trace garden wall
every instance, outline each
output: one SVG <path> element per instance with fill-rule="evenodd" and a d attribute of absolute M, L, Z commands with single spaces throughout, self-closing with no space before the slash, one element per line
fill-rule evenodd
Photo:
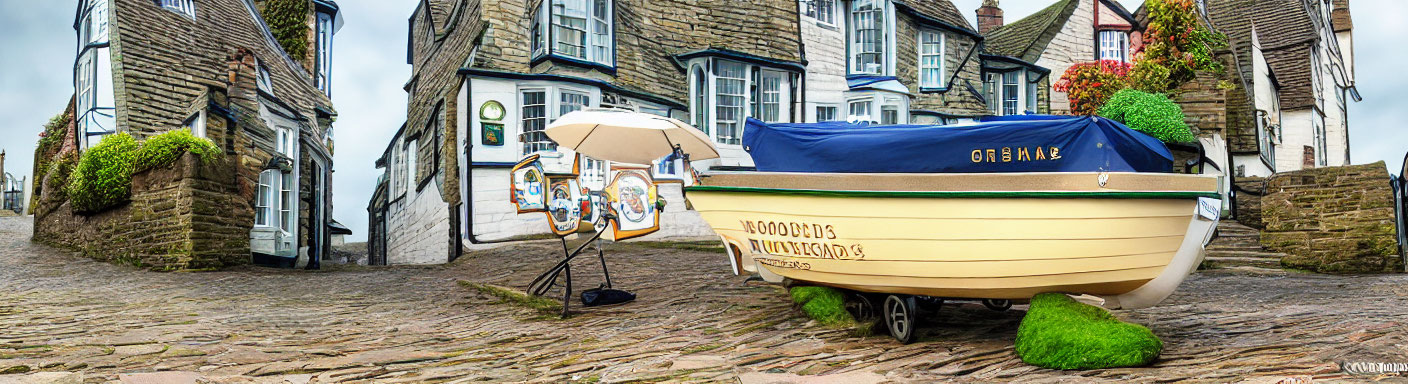
<path fill-rule="evenodd" d="M 241 200 L 235 188 L 233 166 L 228 164 L 202 165 L 196 156 L 185 154 L 176 164 L 133 174 L 130 203 L 88 216 L 74 213 L 63 195 L 62 180 L 45 180 L 39 209 L 36 213 L 34 240 L 49 245 L 78 251 L 91 258 L 161 271 L 200 270 L 249 263 L 248 223 L 235 222 L 230 212 L 251 209 Z"/>
<path fill-rule="evenodd" d="M 1264 229 L 1265 225 L 1262 215 L 1262 197 L 1266 194 L 1267 186 L 1267 178 L 1245 176 L 1236 178 L 1235 182 L 1237 199 L 1235 216 L 1237 221 L 1246 226 L 1258 229 Z"/>
<path fill-rule="evenodd" d="M 1284 266 L 1324 273 L 1374 273 L 1403 272 L 1404 264 L 1398 250 L 1394 220 L 1393 194 L 1384 161 L 1365 165 L 1319 168 L 1278 174 L 1268 178 L 1266 194 L 1262 199 L 1262 218 L 1265 225 L 1260 241 L 1266 249 L 1289 254 L 1281 260 Z"/>

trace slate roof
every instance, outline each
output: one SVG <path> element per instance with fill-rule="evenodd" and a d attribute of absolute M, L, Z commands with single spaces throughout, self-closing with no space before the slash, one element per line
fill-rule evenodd
<path fill-rule="evenodd" d="M 1301 0 L 1207 0 L 1208 15 L 1217 29 L 1228 36 L 1230 49 L 1236 54 L 1243 78 L 1252 78 L 1251 31 L 1255 27 L 1262 51 L 1274 75 L 1281 86 L 1280 101 L 1283 109 L 1296 109 L 1315 105 L 1311 78 L 1310 49 L 1317 36 L 1314 23 Z"/>
<path fill-rule="evenodd" d="M 969 24 L 961 11 L 949 0 L 900 0 L 899 3 L 912 9 L 922 14 L 936 19 L 945 23 L 971 31 L 976 34 L 976 30 Z"/>
<path fill-rule="evenodd" d="M 1065 22 L 1076 10 L 1080 0 L 1061 0 L 1020 20 L 989 31 L 985 36 L 985 53 L 1018 58 L 1028 62 L 1036 62 L 1051 39 L 1058 34 Z"/>

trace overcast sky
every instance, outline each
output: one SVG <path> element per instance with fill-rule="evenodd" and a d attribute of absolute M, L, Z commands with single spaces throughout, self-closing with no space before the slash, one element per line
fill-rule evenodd
<path fill-rule="evenodd" d="M 367 223 L 366 206 L 378 174 L 373 164 L 405 117 L 405 94 L 402 88 L 411 70 L 405 63 L 406 20 L 417 0 L 339 0 L 346 23 L 336 37 L 334 50 L 333 99 L 340 116 L 336 124 L 336 142 L 334 186 L 335 219 L 354 229 L 353 239 L 365 239 Z M 8 152 L 4 170 L 18 177 L 30 177 L 33 150 L 44 122 L 62 111 L 73 92 L 71 70 L 75 54 L 73 22 L 75 0 L 28 1 L 0 0 L 0 147 Z M 1395 114 L 1408 111 L 1408 98 L 1394 96 L 1408 85 L 1408 79 L 1397 67 L 1408 61 L 1408 50 L 1401 49 L 1401 43 L 1408 40 L 1408 3 L 1401 0 L 1352 0 L 1359 90 L 1365 101 L 1351 104 L 1350 125 L 1352 159 L 1356 164 L 1384 160 L 1396 175 L 1408 146 L 1408 129 L 1401 128 L 1402 117 Z M 1050 0 L 1002 0 L 1007 21 L 1014 21 L 1050 4 Z M 971 20 L 982 0 L 955 0 L 955 4 Z M 1132 11 L 1140 0 L 1121 0 Z"/>

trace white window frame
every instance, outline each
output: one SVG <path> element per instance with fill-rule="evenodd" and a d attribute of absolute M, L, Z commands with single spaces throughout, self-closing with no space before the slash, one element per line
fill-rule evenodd
<path fill-rule="evenodd" d="M 1036 112 L 1026 110 L 1031 105 L 1028 101 L 1028 95 L 1032 90 L 1028 81 L 1033 74 L 1023 69 L 1016 69 L 1011 71 L 1001 72 L 987 72 L 983 74 L 984 82 L 984 94 L 987 99 L 989 112 L 997 116 L 1020 115 Z M 1015 86 L 1015 98 L 1010 99 L 1008 86 Z M 1015 78 L 1015 83 L 1007 82 L 1009 75 Z M 1008 102 L 1014 103 L 1009 111 Z"/>
<path fill-rule="evenodd" d="M 713 64 L 711 93 L 715 106 L 713 113 L 715 128 L 714 138 L 718 144 L 731 145 L 741 145 L 744 127 L 746 120 L 749 115 L 750 95 L 750 66 L 746 63 L 728 60 L 715 60 Z M 741 73 L 722 73 L 726 65 L 741 69 Z M 727 94 L 721 89 L 725 84 L 738 84 L 737 90 L 730 86 Z M 727 120 L 721 118 L 726 108 L 730 109 L 732 118 Z M 725 97 L 737 102 L 725 103 Z"/>
<path fill-rule="evenodd" d="M 272 194 L 275 181 L 280 175 L 279 170 L 273 169 L 262 171 L 259 176 L 259 180 L 255 200 L 255 227 L 272 227 L 274 211 L 274 200 Z"/>
<path fill-rule="evenodd" d="M 710 84 L 710 77 L 703 64 L 691 65 L 690 102 L 692 124 L 707 136 L 711 133 L 709 118 L 710 114 L 709 105 L 709 100 L 712 94 Z"/>
<path fill-rule="evenodd" d="M 946 67 L 946 35 L 938 30 L 928 29 L 919 29 L 918 40 L 918 63 L 920 88 L 941 89 L 946 87 L 947 78 Z M 926 73 L 936 73 L 936 77 L 926 76 Z M 936 51 L 931 49 L 936 46 Z M 933 39 L 938 41 L 929 41 Z"/>
<path fill-rule="evenodd" d="M 815 112 L 815 122 L 821 122 L 838 121 L 839 117 L 839 109 L 838 105 L 828 104 L 818 105 L 817 104 Z"/>
<path fill-rule="evenodd" d="M 158 0 L 158 5 L 163 8 L 177 13 L 187 17 L 193 20 L 196 18 L 196 10 L 194 0 Z"/>
<path fill-rule="evenodd" d="M 417 176 L 418 170 L 418 150 L 419 138 L 406 141 L 404 150 L 405 156 L 404 167 L 405 165 L 404 175 L 406 179 L 405 184 L 408 192 L 418 186 L 419 181 Z"/>
<path fill-rule="evenodd" d="M 1025 71 L 1025 104 L 1028 114 L 1035 114 L 1039 113 L 1039 107 L 1038 103 L 1040 98 L 1039 91 L 1040 91 L 1038 81 L 1040 75 L 1031 71 Z"/>
<path fill-rule="evenodd" d="M 531 82 L 520 84 L 517 92 L 518 112 L 518 134 L 521 145 L 519 151 L 520 157 L 536 153 L 553 153 L 557 151 L 557 144 L 548 139 L 546 135 L 537 130 L 527 131 L 527 115 L 524 111 L 530 106 L 543 108 L 543 116 L 531 119 L 541 119 L 543 129 L 564 114 L 581 109 L 599 107 L 599 93 L 590 88 L 568 85 L 563 83 L 545 82 Z M 528 105 L 523 97 L 529 93 L 543 93 L 543 104 Z M 569 97 L 581 97 L 585 104 L 569 103 L 563 99 Z"/>
<path fill-rule="evenodd" d="M 316 84 L 319 89 L 324 91 L 325 95 L 331 96 L 331 73 L 332 43 L 334 23 L 334 16 L 324 12 L 318 12 L 316 15 L 317 56 L 317 72 L 315 75 Z"/>
<path fill-rule="evenodd" d="M 817 22 L 829 26 L 836 26 L 837 0 L 799 0 L 802 12 L 802 16 Z"/>
<path fill-rule="evenodd" d="M 267 93 L 273 94 L 272 87 L 272 77 L 267 67 L 260 60 L 256 60 L 256 85 L 258 89 Z"/>
<path fill-rule="evenodd" d="M 865 122 L 878 123 L 873 117 L 874 103 L 873 98 L 865 98 L 863 99 L 857 99 L 848 101 L 848 116 L 847 121 L 852 123 Z"/>
<path fill-rule="evenodd" d="M 546 56 L 554 56 L 597 64 L 615 68 L 614 0 L 544 0 L 535 18 L 535 22 L 530 31 L 533 42 L 532 51 L 534 59 Z M 563 31 L 581 35 L 577 41 L 562 41 Z M 566 21 L 581 21 L 581 26 L 569 25 Z"/>
<path fill-rule="evenodd" d="M 1129 37 L 1127 31 L 1115 30 L 1102 30 L 1098 32 L 1097 46 L 1098 60 L 1111 60 L 1125 63 L 1129 62 L 1128 47 L 1128 43 Z M 1117 58 L 1111 58 L 1112 55 L 1117 56 Z"/>
<path fill-rule="evenodd" d="M 543 133 L 548 123 L 550 116 L 552 93 L 549 88 L 526 88 L 519 90 L 518 95 L 520 117 L 519 121 L 520 127 L 519 134 L 522 145 L 520 151 L 523 156 L 534 153 L 555 151 L 556 145 Z M 541 94 L 541 103 L 528 104 L 527 94 Z M 530 108 L 541 108 L 541 116 L 529 116 L 528 110 Z M 529 130 L 530 120 L 535 123 L 541 123 L 539 127 Z"/>
<path fill-rule="evenodd" d="M 192 134 L 197 137 L 207 137 L 206 126 L 206 112 L 204 109 L 200 109 L 190 117 L 183 123 L 183 127 L 188 128 Z"/>
<path fill-rule="evenodd" d="M 895 19 L 892 5 L 889 0 L 853 0 L 846 11 L 847 60 L 848 74 L 887 76 L 894 74 L 895 40 Z M 866 44 L 859 41 L 857 28 L 862 24 L 874 24 L 875 28 L 866 28 L 875 30 L 879 40 L 871 42 L 875 50 L 865 50 Z M 866 67 L 861 66 L 862 54 L 874 54 L 879 63 L 867 63 Z M 867 12 L 871 16 L 867 19 L 863 19 Z M 872 68 L 868 66 L 872 64 L 876 66 Z"/>
<path fill-rule="evenodd" d="M 759 73 L 758 96 L 759 94 L 757 119 L 770 123 L 787 122 L 791 112 L 790 87 L 789 76 L 788 72 L 762 69 Z"/>

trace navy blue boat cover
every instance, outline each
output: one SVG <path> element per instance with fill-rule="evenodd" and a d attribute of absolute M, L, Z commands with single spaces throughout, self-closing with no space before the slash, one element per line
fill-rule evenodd
<path fill-rule="evenodd" d="M 742 142 L 760 172 L 865 173 L 982 173 L 1007 172 L 1171 172 L 1173 158 L 1171 152 L 1157 139 L 1131 129 L 1117 122 L 1099 117 L 1025 115 L 989 118 L 978 123 L 939 126 L 929 125 L 896 125 L 886 126 L 840 122 L 793 124 L 778 123 L 770 124 L 749 118 Z"/>

